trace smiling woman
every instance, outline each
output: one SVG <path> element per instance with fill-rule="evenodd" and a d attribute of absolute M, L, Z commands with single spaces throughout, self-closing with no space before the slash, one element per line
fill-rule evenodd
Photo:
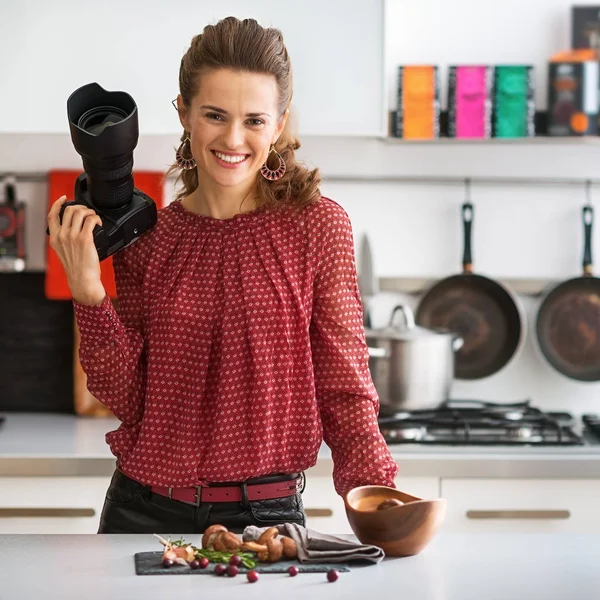
<path fill-rule="evenodd" d="M 184 131 L 181 138 L 180 154 L 187 155 L 198 168 L 186 169 L 181 160 L 172 165 L 170 173 L 179 172 L 184 185 L 175 198 L 191 211 L 222 218 L 237 212 L 246 212 L 263 205 L 273 208 L 292 203 L 300 208 L 318 198 L 320 178 L 317 170 L 309 171 L 296 162 L 295 151 L 300 145 L 291 132 L 289 120 L 293 89 L 291 63 L 280 31 L 273 28 L 264 28 L 252 19 L 227 18 L 212 26 L 208 26 L 195 38 L 181 62 L 179 80 L 181 91 L 176 100 L 176 105 Z M 215 187 L 225 186 L 242 199 L 242 205 L 226 207 L 215 199 Z"/>
<path fill-rule="evenodd" d="M 292 90 L 290 61 L 279 30 L 261 27 L 255 20 L 228 18 L 204 29 L 182 59 L 177 110 L 184 130 L 172 170 L 179 172 L 183 186 L 172 203 L 159 211 L 157 225 L 113 257 L 119 309 L 107 297 L 98 278 L 98 259 L 91 234 L 96 215 L 70 212 L 61 226 L 54 208 L 48 218 L 55 243 L 61 245 L 81 337 L 80 358 L 90 392 L 110 408 L 123 424 L 105 437 L 118 461 L 107 493 L 99 527 L 100 533 L 195 533 L 217 523 L 237 533 L 249 525 L 306 524 L 302 501 L 303 471 L 314 465 L 323 440 L 330 446 L 334 463 L 333 481 L 340 496 L 359 485 L 393 485 L 397 467 L 377 426 L 379 400 L 370 376 L 350 221 L 342 206 L 320 195 L 318 172 L 305 169 L 294 159 L 298 143 L 288 130 Z"/>

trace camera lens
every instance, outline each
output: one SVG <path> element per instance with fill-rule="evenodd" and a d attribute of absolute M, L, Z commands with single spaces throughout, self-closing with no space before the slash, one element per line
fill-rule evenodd
<path fill-rule="evenodd" d="M 73 92 L 67 102 L 67 109 L 72 142 L 77 152 L 81 155 L 91 197 L 95 205 L 107 209 L 121 208 L 131 202 L 134 188 L 133 174 L 133 151 L 137 144 L 139 135 L 137 107 L 132 97 L 127 93 L 118 91 L 112 92 L 106 90 L 96 83 L 90 83 Z"/>
<path fill-rule="evenodd" d="M 101 134 L 108 125 L 116 124 L 128 116 L 125 112 L 114 107 L 99 107 L 97 108 L 93 108 L 82 115 L 78 122 L 78 126 L 88 132 L 95 135 Z"/>

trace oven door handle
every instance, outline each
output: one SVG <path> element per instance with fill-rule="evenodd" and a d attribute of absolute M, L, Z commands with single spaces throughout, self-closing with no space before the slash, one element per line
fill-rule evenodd
<path fill-rule="evenodd" d="M 525 519 L 548 520 L 565 520 L 570 518 L 571 514 L 569 510 L 555 510 L 533 509 L 531 510 L 468 510 L 466 513 L 466 518 L 474 520 L 501 519 Z"/>

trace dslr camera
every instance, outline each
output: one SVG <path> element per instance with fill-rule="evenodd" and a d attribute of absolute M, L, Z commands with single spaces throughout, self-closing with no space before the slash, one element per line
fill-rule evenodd
<path fill-rule="evenodd" d="M 96 83 L 90 83 L 74 91 L 67 100 L 67 109 L 71 138 L 76 151 L 82 157 L 84 172 L 77 177 L 74 188 L 74 200 L 65 202 L 61 209 L 59 217 L 61 222 L 65 208 L 69 205 L 80 204 L 94 209 L 102 220 L 102 226 L 96 225 L 93 231 L 94 243 L 101 261 L 130 244 L 157 223 L 157 209 L 154 200 L 134 186 L 133 169 L 133 151 L 137 144 L 139 135 L 137 105 L 130 95 L 121 91 L 107 91 Z"/>

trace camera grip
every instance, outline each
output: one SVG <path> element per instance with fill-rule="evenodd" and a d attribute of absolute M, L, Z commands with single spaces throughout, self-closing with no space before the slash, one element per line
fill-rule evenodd
<path fill-rule="evenodd" d="M 79 204 L 77 201 L 73 200 L 68 200 L 70 201 L 67 201 L 61 206 L 58 218 L 60 224 L 61 223 L 62 225 L 62 220 L 66 207 Z M 47 227 L 46 230 L 46 235 L 50 235 L 49 227 Z"/>

